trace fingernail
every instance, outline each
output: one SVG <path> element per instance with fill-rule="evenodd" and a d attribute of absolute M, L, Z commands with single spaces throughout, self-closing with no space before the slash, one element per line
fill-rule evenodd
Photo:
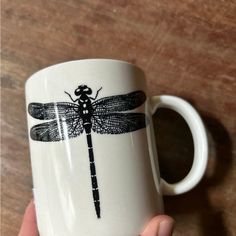
<path fill-rule="evenodd" d="M 174 221 L 162 221 L 160 224 L 158 232 L 158 236 L 171 236 L 172 234 L 174 223 Z"/>

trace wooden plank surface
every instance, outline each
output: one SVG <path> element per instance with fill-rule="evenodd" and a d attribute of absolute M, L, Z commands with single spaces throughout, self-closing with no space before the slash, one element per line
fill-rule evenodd
<path fill-rule="evenodd" d="M 177 0 L 173 1 L 165 0 L 117 0 L 102 1 L 90 0 L 18 0 L 12 1 L 2 0 L 2 22 L 1 26 L 2 44 L 1 58 L 2 108 L 1 122 L 2 132 L 2 166 L 1 171 L 2 195 L 2 218 L 1 233 L 5 236 L 17 235 L 24 209 L 32 195 L 31 190 L 32 186 L 25 111 L 24 84 L 26 79 L 37 70 L 50 65 L 64 61 L 85 58 L 112 58 L 125 60 L 140 66 L 146 73 L 150 94 L 172 94 L 185 98 L 199 110 L 209 131 L 210 147 L 210 158 L 207 173 L 202 182 L 192 191 L 181 196 L 165 198 L 166 212 L 176 219 L 175 235 L 206 236 L 212 235 L 227 236 L 236 235 L 236 206 L 235 201 L 236 163 L 235 159 L 236 133 L 235 117 L 236 113 L 236 2 L 232 0 Z M 162 110 L 154 117 L 162 176 L 171 181 L 179 179 L 189 170 L 193 151 L 191 135 L 184 121 L 173 112 Z"/>

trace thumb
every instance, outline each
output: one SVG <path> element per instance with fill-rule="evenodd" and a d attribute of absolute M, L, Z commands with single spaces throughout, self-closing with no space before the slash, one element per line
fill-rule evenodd
<path fill-rule="evenodd" d="M 32 199 L 31 201 L 27 207 L 24 215 L 23 220 L 20 231 L 18 236 L 37 236 L 39 235 L 37 227 L 35 211 L 35 207 Z"/>
<path fill-rule="evenodd" d="M 145 229 L 141 236 L 171 236 L 172 234 L 173 229 L 174 225 L 174 219 L 166 215 L 160 215 L 155 217 L 154 217 Z"/>

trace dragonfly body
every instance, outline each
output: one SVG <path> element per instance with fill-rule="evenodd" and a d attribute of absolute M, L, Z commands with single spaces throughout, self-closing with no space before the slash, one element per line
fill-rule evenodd
<path fill-rule="evenodd" d="M 79 98 L 75 100 L 74 101 L 70 95 L 69 95 L 73 102 L 77 101 L 79 106 L 78 107 L 78 114 L 81 118 L 83 122 L 83 126 L 85 130 L 86 134 L 88 149 L 89 158 L 90 166 L 90 170 L 92 189 L 93 198 L 96 214 L 99 219 L 100 217 L 100 205 L 99 192 L 97 179 L 96 172 L 93 149 L 91 132 L 92 124 L 91 119 L 94 110 L 91 102 L 92 98 L 87 95 L 92 93 L 91 89 L 86 86 L 81 86 L 76 90 L 75 91 L 75 95 L 79 96 Z"/>
<path fill-rule="evenodd" d="M 46 121 L 46 122 L 35 125 L 30 129 L 30 138 L 36 141 L 47 142 L 54 142 L 76 137 L 80 135 L 85 131 L 87 140 L 92 190 L 93 199 L 97 218 L 101 218 L 100 207 L 100 200 L 97 177 L 94 156 L 91 131 L 101 134 L 119 134 L 131 132 L 143 128 L 147 125 L 148 120 L 144 113 L 126 113 L 123 111 L 131 110 L 143 104 L 146 99 L 144 92 L 140 91 L 132 92 L 128 94 L 105 97 L 97 100 L 97 97 L 101 88 L 97 92 L 95 98 L 91 97 L 92 89 L 85 85 L 80 85 L 74 92 L 76 99 L 73 99 L 69 93 L 64 92 L 69 96 L 73 103 L 64 102 L 42 103 L 30 103 L 28 106 L 28 113 L 34 118 Z"/>
<path fill-rule="evenodd" d="M 79 114 L 83 121 L 83 125 L 87 133 L 91 133 L 92 123 L 91 124 L 91 119 L 93 112 L 93 110 L 91 100 L 86 94 L 82 94 L 79 99 L 79 103 L 78 101 L 79 107 L 80 109 Z"/>

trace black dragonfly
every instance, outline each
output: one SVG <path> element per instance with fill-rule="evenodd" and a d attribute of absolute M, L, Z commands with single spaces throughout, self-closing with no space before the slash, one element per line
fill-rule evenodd
<path fill-rule="evenodd" d="M 146 101 L 146 94 L 142 91 L 137 91 L 126 94 L 106 97 L 96 100 L 98 96 L 99 92 L 102 88 L 98 90 L 94 98 L 90 96 L 93 90 L 86 85 L 80 85 L 74 92 L 76 97 L 74 100 L 69 93 L 64 92 L 69 96 L 73 103 L 67 102 L 35 103 L 30 103 L 28 106 L 28 113 L 34 118 L 41 120 L 51 120 L 46 122 L 38 124 L 32 127 L 30 131 L 30 136 L 34 141 L 50 142 L 59 141 L 79 136 L 85 131 L 87 139 L 88 151 L 89 156 L 92 192 L 97 218 L 100 218 L 100 201 L 99 192 L 94 159 L 91 131 L 101 134 L 120 134 L 134 131 L 146 127 L 148 120 L 144 113 L 133 113 L 135 112 L 126 113 L 122 112 L 125 111 L 132 110 L 141 105 Z"/>

